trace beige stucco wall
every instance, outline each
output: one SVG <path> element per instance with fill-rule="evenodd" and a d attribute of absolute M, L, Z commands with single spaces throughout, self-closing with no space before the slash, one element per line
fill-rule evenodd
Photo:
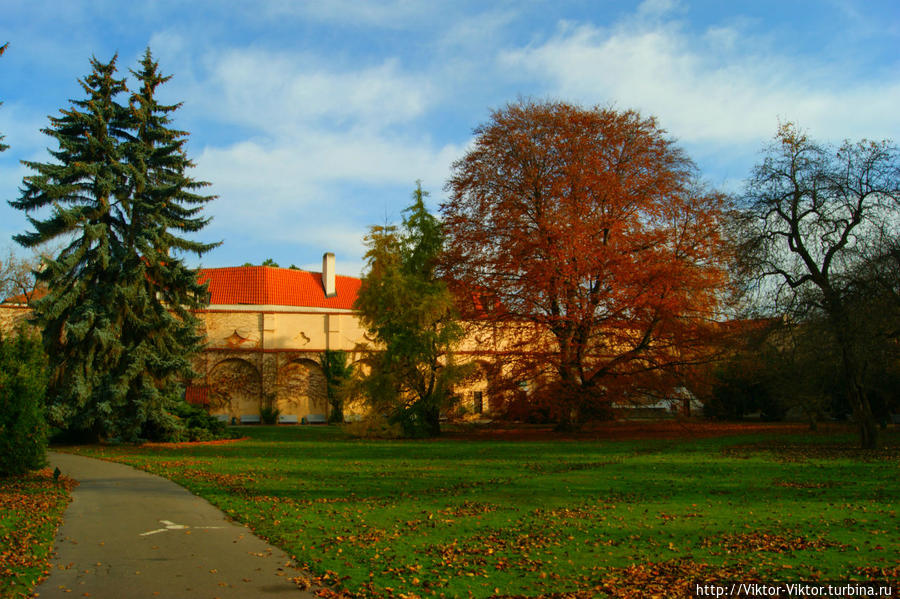
<path fill-rule="evenodd" d="M 194 364 L 200 376 L 193 383 L 207 387 L 211 412 L 233 418 L 259 414 L 263 407 L 276 407 L 282 415 L 295 417 L 299 420 L 311 414 L 328 415 L 324 373 L 318 363 L 326 349 L 349 351 L 352 360 L 365 340 L 357 318 L 351 312 L 291 309 L 274 306 L 256 307 L 212 307 L 197 314 L 203 323 L 207 339 L 207 348 Z"/>
<path fill-rule="evenodd" d="M 263 407 L 274 406 L 284 415 L 295 416 L 299 420 L 311 414 L 328 415 L 324 376 L 318 362 L 325 349 L 348 351 L 350 362 L 359 364 L 365 348 L 371 345 L 356 315 L 349 311 L 304 310 L 272 306 L 212 306 L 196 313 L 202 324 L 207 340 L 206 349 L 194 359 L 194 369 L 199 375 L 191 384 L 207 388 L 210 412 L 237 419 L 249 415 L 258 415 Z M 493 355 L 507 348 L 502 336 L 498 337 L 490 330 L 473 327 L 461 346 L 460 362 L 479 360 L 484 364 L 476 368 L 469 380 L 460 385 L 458 392 L 470 413 L 474 407 L 474 392 L 481 392 L 484 412 L 499 409 L 496 398 L 491 399 L 492 387 L 488 377 L 501 373 L 503 369 L 488 367 Z M 28 317 L 30 310 L 23 306 L 0 305 L 0 328 L 8 332 Z M 357 403 L 349 412 L 360 411 L 365 408 Z"/>
<path fill-rule="evenodd" d="M 27 318 L 30 314 L 30 309 L 24 306 L 9 306 L 0 304 L 0 329 L 5 335 L 14 330 L 19 326 L 26 323 Z"/>

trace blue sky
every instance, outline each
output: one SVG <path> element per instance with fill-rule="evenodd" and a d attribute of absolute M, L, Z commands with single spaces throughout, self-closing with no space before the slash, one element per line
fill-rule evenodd
<path fill-rule="evenodd" d="M 225 242 L 200 260 L 204 266 L 225 266 L 271 259 L 318 271 L 323 251 L 335 251 L 339 272 L 356 276 L 362 267 L 362 239 L 369 225 L 398 221 L 418 178 L 431 194 L 431 206 L 436 209 L 453 161 L 464 155 L 475 127 L 488 119 L 491 110 L 523 97 L 635 109 L 652 116 L 687 150 L 710 185 L 736 192 L 780 121 L 793 120 L 819 140 L 900 138 L 900 4 L 896 0 L 612 1 L 359 1 L 219 0 L 169 1 L 5 0 L 0 7 L 0 43 L 10 42 L 0 64 L 0 131 L 11 148 L 0 155 L 0 200 L 14 199 L 26 170 L 20 159 L 48 161 L 47 117 L 83 95 L 76 80 L 88 74 L 91 55 L 107 61 L 117 51 L 122 71 L 134 66 L 148 44 L 165 72 L 175 76 L 160 93 L 164 100 L 185 102 L 174 124 L 190 132 L 189 155 L 197 164 L 193 177 L 211 182 L 218 199 L 206 206 L 213 221 L 200 238 Z M 27 225 L 23 214 L 0 202 L 0 249 Z"/>

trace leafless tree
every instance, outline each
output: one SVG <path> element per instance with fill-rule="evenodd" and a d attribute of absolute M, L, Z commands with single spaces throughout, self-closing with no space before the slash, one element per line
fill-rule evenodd
<path fill-rule="evenodd" d="M 40 254 L 32 254 L 24 257 L 16 253 L 10 246 L 4 253 L 5 254 L 0 260 L 0 302 L 7 301 L 13 301 L 17 303 L 28 303 L 32 298 L 35 288 L 34 271 L 40 267 Z"/>
<path fill-rule="evenodd" d="M 874 285 L 897 294 L 898 225 L 900 221 L 900 153 L 891 142 L 847 141 L 838 147 L 816 143 L 793 124 L 783 124 L 748 183 L 738 227 L 741 240 L 738 255 L 743 272 L 766 299 L 765 305 L 800 321 L 821 318 L 838 349 L 846 392 L 863 447 L 870 448 L 878 446 L 878 432 L 865 381 L 871 360 L 872 327 L 860 326 L 859 290 Z"/>

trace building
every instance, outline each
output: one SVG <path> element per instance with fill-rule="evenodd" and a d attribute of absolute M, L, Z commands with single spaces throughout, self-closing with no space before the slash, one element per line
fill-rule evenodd
<path fill-rule="evenodd" d="M 365 336 L 352 309 L 361 279 L 338 275 L 334 271 L 334 253 L 325 253 L 321 273 L 265 266 L 251 266 L 204 269 L 199 272 L 200 280 L 209 284 L 209 307 L 195 314 L 203 323 L 208 345 L 196 360 L 195 369 L 200 375 L 187 390 L 187 400 L 208 406 L 211 413 L 239 421 L 258 418 L 262 406 L 277 407 L 284 420 L 300 420 L 312 414 L 327 416 L 325 379 L 318 360 L 325 350 L 344 350 L 356 361 L 366 343 Z"/>
<path fill-rule="evenodd" d="M 263 266 L 249 266 L 200 269 L 200 280 L 209 284 L 209 306 L 195 313 L 200 320 L 207 340 L 206 348 L 195 358 L 194 367 L 199 376 L 186 387 L 186 400 L 206 406 L 211 413 L 231 422 L 258 422 L 263 407 L 277 408 L 283 422 L 297 422 L 307 418 L 327 418 L 328 408 L 324 375 L 318 361 L 325 350 L 345 350 L 351 362 L 358 363 L 371 343 L 352 308 L 361 284 L 360 278 L 336 275 L 334 253 L 325 253 L 321 272 Z M 475 373 L 461 394 L 470 412 L 485 413 L 498 406 L 489 402 L 487 380 L 488 364 L 482 361 L 476 364 Z M 10 298 L 0 306 L 0 326 L 9 331 L 26 319 L 30 311 L 24 299 Z M 484 343 L 473 339 L 468 345 L 476 347 Z"/>

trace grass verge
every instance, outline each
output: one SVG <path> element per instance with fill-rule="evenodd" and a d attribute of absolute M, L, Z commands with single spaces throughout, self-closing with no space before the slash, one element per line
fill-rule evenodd
<path fill-rule="evenodd" d="M 77 483 L 63 476 L 57 482 L 48 468 L 25 475 L 0 479 L 0 598 L 30 597 L 36 585 L 49 574 L 49 557 L 56 532 L 69 501 L 71 488 Z"/>
<path fill-rule="evenodd" d="M 888 449 L 869 453 L 854 449 L 852 432 L 792 433 L 677 439 L 491 441 L 466 439 L 418 441 L 360 441 L 345 438 L 341 430 L 329 427 L 246 427 L 247 440 L 228 444 L 161 447 L 91 447 L 77 449 L 80 453 L 127 463 L 177 481 L 294 556 L 322 584 L 360 596 L 611 596 L 615 597 L 688 596 L 693 582 L 719 580 L 895 580 L 900 572 L 900 516 L 895 499 L 900 495 L 900 439 L 896 430 L 887 432 Z"/>

